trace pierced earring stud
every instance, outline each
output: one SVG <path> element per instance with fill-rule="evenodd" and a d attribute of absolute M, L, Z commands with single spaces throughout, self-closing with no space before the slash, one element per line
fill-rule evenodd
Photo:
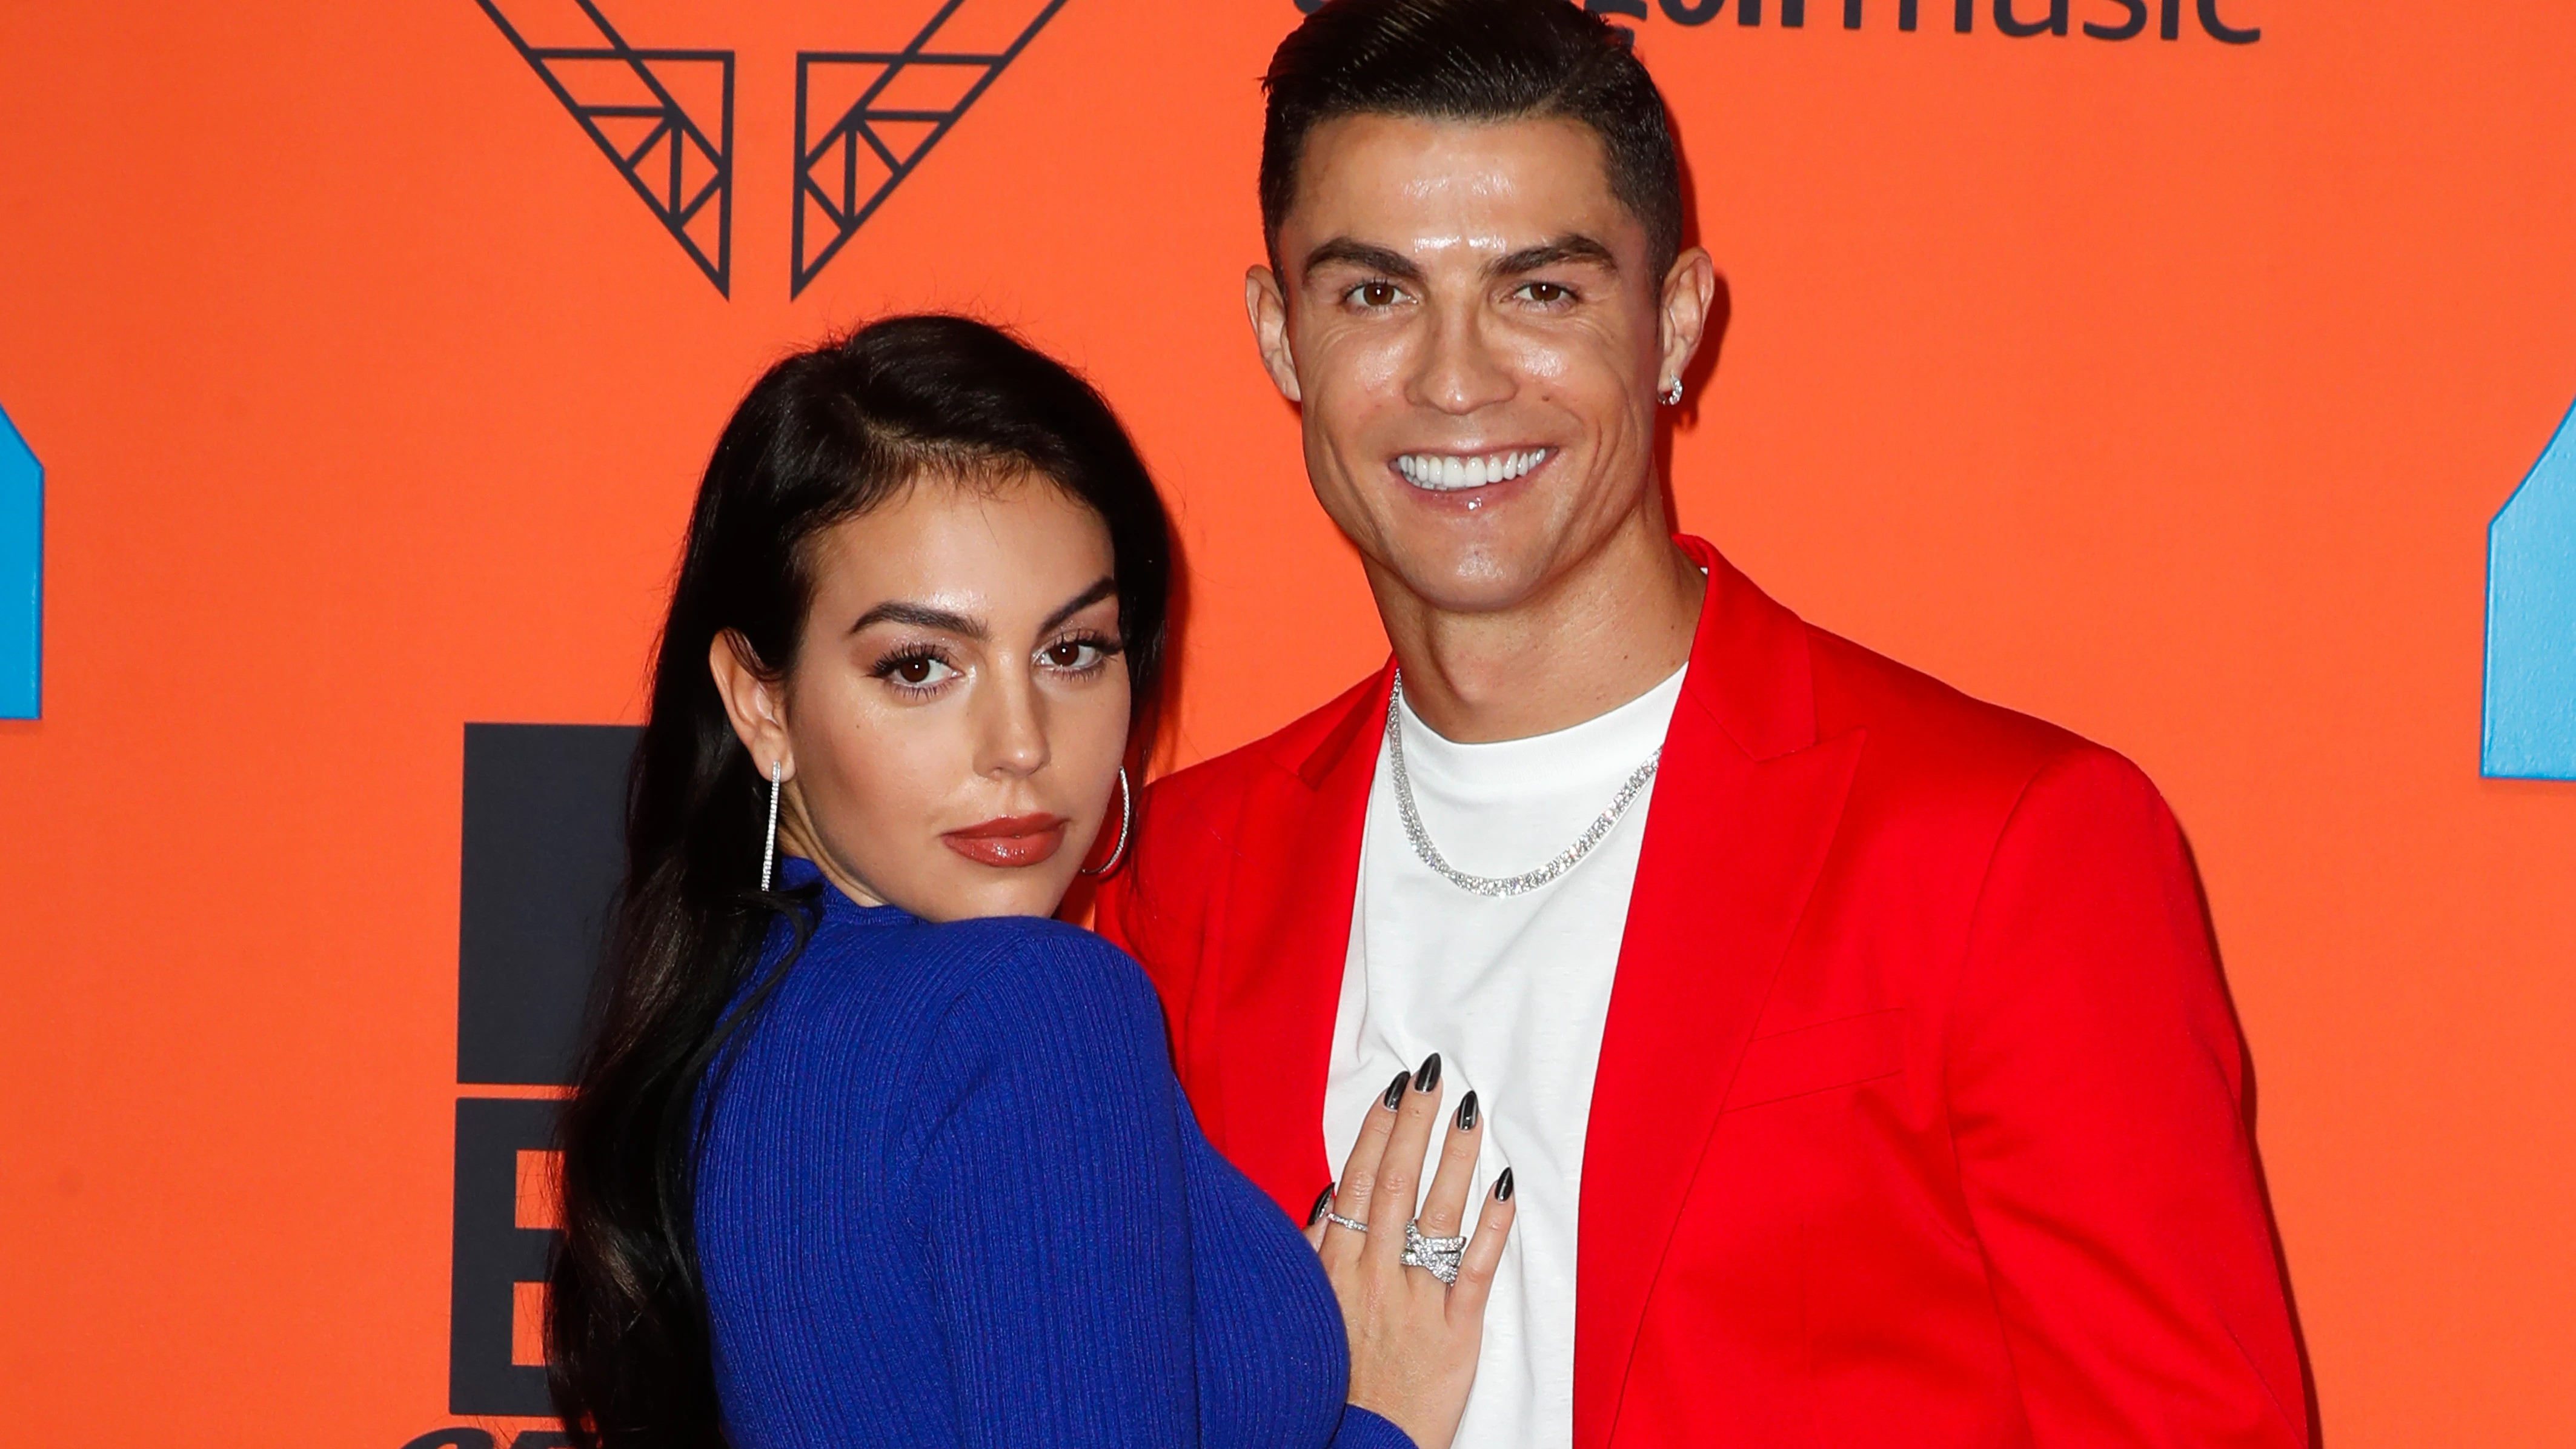
<path fill-rule="evenodd" d="M 1664 406 L 1675 407 L 1681 403 L 1684 395 L 1684 386 L 1680 378 L 1669 379 L 1659 394 L 1659 399 Z"/>

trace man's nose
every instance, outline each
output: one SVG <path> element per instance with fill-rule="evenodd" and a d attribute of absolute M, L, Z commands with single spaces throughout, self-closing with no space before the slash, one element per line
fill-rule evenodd
<path fill-rule="evenodd" d="M 1443 412 L 1462 415 L 1510 398 L 1515 386 L 1514 378 L 1474 308 L 1446 308 L 1435 314 L 1412 380 L 1413 401 Z"/>

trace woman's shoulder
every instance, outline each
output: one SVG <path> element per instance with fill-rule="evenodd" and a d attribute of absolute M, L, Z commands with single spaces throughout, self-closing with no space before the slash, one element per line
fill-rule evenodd
<path fill-rule="evenodd" d="M 940 937 L 954 959 L 957 1026 L 971 1028 L 976 1022 L 997 1025 L 1024 1021 L 1040 1028 L 1106 1014 L 1151 1016 L 1160 1032 L 1159 1003 L 1141 966 L 1112 943 L 1083 928 L 1049 918 L 993 917 L 957 921 L 926 928 Z"/>
<path fill-rule="evenodd" d="M 1114 945 L 1086 929 L 1049 918 L 1006 916 L 932 922 L 890 912 L 858 929 L 839 929 L 828 919 L 807 948 L 821 966 L 826 994 L 864 993 L 902 1003 L 906 1013 L 937 1017 L 942 1032 L 1006 1031 L 1016 1026 L 1061 1025 L 1067 1017 L 1147 1013 L 1159 1028 L 1159 1004 L 1140 965 Z"/>
<path fill-rule="evenodd" d="M 1048 917 L 1010 915 L 969 918 L 939 923 L 917 922 L 918 929 L 957 943 L 958 948 L 994 959 L 1080 959 L 1098 964 L 1130 961 L 1117 947 L 1087 929 Z"/>
<path fill-rule="evenodd" d="M 914 1110 L 928 1137 L 965 1142 L 1018 1141 L 1020 1127 L 995 1125 L 1041 1119 L 1093 1146 L 1174 1130 L 1177 1095 L 1160 1004 L 1140 966 L 1113 945 L 1078 927 L 1039 918 L 988 918 L 925 927 L 947 964 L 939 979 L 941 1006 L 919 1041 L 924 1061 L 936 1065 L 915 1081 Z M 1057 1145 L 1078 1155 L 1085 1149 L 1068 1140 Z"/>
<path fill-rule="evenodd" d="M 728 1078 L 737 1099 L 820 1102 L 825 1113 L 858 1109 L 912 1122 L 904 1135 L 935 1130 L 984 1102 L 1049 1095 L 1059 1103 L 1105 1093 L 1157 1100 L 1170 1071 L 1160 1004 L 1138 965 L 1109 943 L 1078 927 L 1042 918 L 989 918 L 940 923 L 873 909 L 865 916 L 823 919 L 760 1013 Z"/>

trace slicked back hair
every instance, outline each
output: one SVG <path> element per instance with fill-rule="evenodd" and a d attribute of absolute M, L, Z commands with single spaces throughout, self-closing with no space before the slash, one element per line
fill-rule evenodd
<path fill-rule="evenodd" d="M 1677 158 L 1662 97 L 1623 32 L 1566 0 L 1328 0 L 1277 46 L 1264 82 L 1267 99 L 1259 184 L 1265 239 L 1275 270 L 1282 221 L 1295 198 L 1298 168 L 1307 137 L 1322 122 L 1355 114 L 1466 122 L 1561 118 L 1583 124 L 1603 141 L 1610 191 L 1646 228 L 1653 273 L 1659 279 L 1681 249 L 1682 207 Z"/>

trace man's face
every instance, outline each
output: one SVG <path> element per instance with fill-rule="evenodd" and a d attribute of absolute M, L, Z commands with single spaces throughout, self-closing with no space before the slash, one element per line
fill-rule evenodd
<path fill-rule="evenodd" d="M 1512 608 L 1559 577 L 1638 516 L 1662 528 L 1652 455 L 1655 394 L 1688 361 L 1715 282 L 1705 254 L 1692 249 L 1668 271 L 1651 271 L 1645 227 L 1610 193 L 1602 141 L 1585 125 L 1560 119 L 1468 123 L 1356 115 L 1315 127 L 1300 160 L 1298 192 L 1277 237 L 1280 275 L 1254 268 L 1246 294 L 1266 365 L 1284 394 L 1301 405 L 1306 466 L 1322 506 L 1375 568 L 1437 611 L 1480 612 Z"/>

